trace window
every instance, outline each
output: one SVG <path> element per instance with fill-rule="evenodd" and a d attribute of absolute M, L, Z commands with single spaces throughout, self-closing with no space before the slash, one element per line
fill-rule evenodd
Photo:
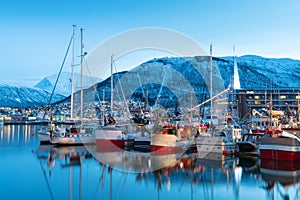
<path fill-rule="evenodd" d="M 286 99 L 286 95 L 280 95 L 280 99 Z"/>
<path fill-rule="evenodd" d="M 253 103 L 257 105 L 258 104 L 260 104 L 260 101 L 257 101 L 257 100 Z"/>

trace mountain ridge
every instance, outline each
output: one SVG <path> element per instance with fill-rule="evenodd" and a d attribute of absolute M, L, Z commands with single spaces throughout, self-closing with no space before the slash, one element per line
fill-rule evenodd
<path fill-rule="evenodd" d="M 133 88 L 127 99 L 134 101 L 145 101 L 145 90 L 149 91 L 149 99 L 153 107 L 156 103 L 159 95 L 161 98 L 161 103 L 170 107 L 175 106 L 177 101 L 176 92 L 168 82 L 173 81 L 187 94 L 191 92 L 186 88 L 181 86 L 186 81 L 190 87 L 194 92 L 198 103 L 209 98 L 210 96 L 208 88 L 209 70 L 209 56 L 197 56 L 195 57 L 182 57 L 158 58 L 147 61 L 129 70 L 130 74 L 126 71 L 114 74 L 114 82 L 116 87 L 119 84 L 118 79 L 122 80 L 124 87 L 129 90 Z M 254 89 L 258 88 L 265 89 L 276 88 L 274 89 L 283 88 L 300 89 L 300 61 L 288 58 L 269 58 L 253 55 L 244 55 L 237 58 L 240 83 L 242 89 Z M 36 84 L 35 88 L 28 88 L 14 85 L 0 84 L 1 101 L 0 106 L 30 106 L 47 104 L 54 85 L 57 75 L 50 75 L 53 77 L 46 77 Z M 233 81 L 233 56 L 228 56 L 224 57 L 213 57 L 213 64 L 219 72 L 214 71 L 213 76 L 214 83 L 217 83 L 224 88 L 228 87 Z M 110 77 L 97 83 L 97 90 L 101 99 L 103 99 L 102 94 L 105 90 L 105 100 L 110 100 Z M 70 94 L 58 87 L 55 98 L 51 103 L 58 101 L 69 101 Z M 62 84 L 64 88 L 71 87 L 70 76 L 63 73 L 62 77 L 63 81 L 57 85 Z M 94 91 L 93 85 L 89 91 Z M 182 81 L 176 82 L 179 77 Z"/>

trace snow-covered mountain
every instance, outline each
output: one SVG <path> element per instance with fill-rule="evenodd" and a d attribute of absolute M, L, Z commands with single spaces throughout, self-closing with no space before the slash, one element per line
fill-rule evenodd
<path fill-rule="evenodd" d="M 14 80 L 0 81 L 0 84 L 4 84 L 12 86 L 27 87 L 31 88 L 35 86 L 38 81 L 40 81 L 40 79 L 21 79 L 17 80 Z"/>
<path fill-rule="evenodd" d="M 300 88 L 300 61 L 286 58 L 274 59 L 276 58 L 266 58 L 258 56 L 250 55 L 246 55 L 237 58 L 238 68 L 241 87 L 243 89 L 250 89 L 259 88 L 263 89 L 278 88 Z M 214 62 L 218 68 L 222 75 L 225 83 L 229 83 L 230 79 L 227 79 L 230 77 L 229 74 L 233 74 L 233 57 L 223 57 L 221 58 L 215 58 Z"/>
<path fill-rule="evenodd" d="M 0 84 L 0 106 L 3 107 L 20 107 L 25 108 L 23 107 L 37 106 L 46 105 L 48 102 L 50 98 L 50 93 L 47 92 L 40 89 L 34 88 L 25 87 L 21 86 L 4 84 Z M 58 101 L 64 98 L 64 96 L 56 94 L 54 94 L 51 103 L 57 102 Z"/>
<path fill-rule="evenodd" d="M 128 100 L 139 101 L 145 101 L 146 95 L 148 95 L 150 105 L 156 104 L 159 98 L 161 105 L 168 107 L 174 107 L 179 102 L 184 102 L 187 106 L 190 101 L 201 102 L 209 98 L 210 78 L 210 66 L 209 57 L 175 57 L 171 58 L 161 58 L 148 61 L 134 68 L 127 73 L 114 74 L 114 82 L 115 86 L 114 93 L 114 98 L 121 100 L 125 97 Z M 242 89 L 252 89 L 259 88 L 263 89 L 278 88 L 300 88 L 300 60 L 284 59 L 265 58 L 258 56 L 250 55 L 246 55 L 237 58 L 240 83 Z M 213 85 L 213 95 L 228 87 L 233 81 L 234 57 L 213 57 L 212 79 Z M 101 99 L 103 91 L 105 91 L 105 99 L 110 101 L 110 77 L 104 81 L 98 84 L 98 92 Z"/>
<path fill-rule="evenodd" d="M 69 96 L 71 93 L 72 81 L 71 83 L 72 77 L 72 73 L 68 72 L 62 72 L 58 80 L 57 85 L 54 91 L 55 91 L 55 93 L 66 96 Z M 54 74 L 44 78 L 35 85 L 34 87 L 37 88 L 47 91 L 50 93 L 51 93 L 54 87 L 58 74 Z M 87 76 L 83 76 L 84 81 L 83 82 L 83 83 L 87 84 L 83 86 L 84 88 L 91 85 L 91 83 L 96 83 L 93 81 L 99 82 L 98 78 Z M 74 76 L 75 80 L 77 80 L 78 73 L 75 73 Z"/>
<path fill-rule="evenodd" d="M 122 72 L 114 74 L 114 98 L 116 101 L 120 100 L 145 101 L 147 95 L 149 106 L 157 105 L 158 100 L 161 106 L 170 107 L 181 106 L 184 104 L 188 105 L 193 101 L 193 105 L 202 102 L 210 97 L 209 89 L 210 87 L 210 57 L 183 57 L 161 58 L 150 60 L 126 72 Z M 252 89 L 256 88 L 267 89 L 287 88 L 296 89 L 300 88 L 300 60 L 267 58 L 251 55 L 246 55 L 237 58 L 240 84 L 242 89 Z M 14 85 L 0 84 L 0 106 L 22 106 L 22 107 L 46 104 L 55 83 L 57 75 L 53 75 L 45 78 L 37 84 L 35 88 L 30 88 Z M 233 57 L 213 57 L 212 79 L 213 85 L 213 95 L 226 88 L 233 83 L 233 75 L 234 61 Z M 64 98 L 70 95 L 71 87 L 71 73 L 62 73 L 57 85 L 56 94 L 53 98 L 52 103 L 63 99 L 63 102 L 70 101 L 70 98 Z M 92 101 L 102 99 L 110 100 L 111 96 L 110 85 L 110 77 L 97 84 L 98 95 L 95 95 L 95 91 L 94 87 L 87 88 L 85 96 Z M 78 93 L 74 95 L 80 97 Z M 90 80 L 90 77 L 84 77 Z"/>

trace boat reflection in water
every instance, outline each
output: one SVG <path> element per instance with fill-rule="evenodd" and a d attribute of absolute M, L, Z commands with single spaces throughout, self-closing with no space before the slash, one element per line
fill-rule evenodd
<path fill-rule="evenodd" d="M 164 196 L 166 192 L 172 191 L 175 194 L 179 193 L 177 198 L 188 198 L 187 194 L 180 192 L 181 190 L 186 191 L 188 185 L 191 199 L 195 198 L 197 193 L 203 193 L 205 199 L 217 199 L 222 197 L 222 193 L 214 194 L 214 187 L 220 188 L 220 186 L 225 184 L 230 188 L 227 192 L 235 192 L 229 196 L 239 196 L 239 183 L 241 179 L 241 167 L 237 166 L 237 158 L 221 156 L 221 158 L 207 160 L 198 157 L 198 154 L 185 154 L 184 152 L 180 154 L 162 154 L 156 151 L 154 152 L 144 152 L 128 151 L 118 148 L 102 148 L 98 146 L 93 149 L 89 149 L 92 153 L 104 166 L 108 168 L 109 174 L 114 171 L 118 171 L 126 174 L 131 173 L 136 173 L 136 182 L 142 185 L 154 184 L 157 192 L 155 196 L 151 196 L 152 199 L 159 199 L 161 195 Z"/>
<path fill-rule="evenodd" d="M 300 167 L 299 161 L 295 162 L 284 162 L 250 157 L 237 158 L 233 157 L 225 157 L 219 154 L 214 157 L 199 157 L 199 153 L 191 154 L 161 154 L 154 152 L 145 152 L 128 149 L 112 148 L 106 149 L 96 145 L 84 146 L 68 146 L 40 145 L 36 134 L 37 127 L 16 125 L 12 126 L 4 125 L 2 130 L 0 126 L 1 152 L 1 158 L 0 183 L 1 199 L 126 199 L 223 199 L 227 200 L 236 199 L 300 199 L 299 185 Z"/>
<path fill-rule="evenodd" d="M 136 180 L 139 182 L 145 181 L 147 183 L 153 181 L 157 190 L 158 200 L 165 191 L 171 192 L 185 190 L 188 188 L 190 193 L 187 193 L 181 197 L 182 193 L 178 198 L 197 199 L 201 196 L 201 199 L 220 199 L 222 195 L 219 190 L 221 185 L 225 184 L 228 189 L 226 194 L 231 192 L 229 199 L 234 196 L 238 197 L 239 193 L 238 183 L 241 175 L 240 168 L 236 165 L 237 161 L 237 158 L 231 159 L 224 158 L 223 160 L 203 160 L 202 158 L 198 158 L 197 154 L 185 154 L 174 162 L 174 164 L 167 167 L 156 170 L 152 173 L 139 173 Z"/>
<path fill-rule="evenodd" d="M 84 160 L 88 159 L 92 159 L 91 155 L 87 150 L 85 146 L 56 146 L 47 144 L 49 145 L 40 145 L 36 151 L 36 155 L 39 161 L 48 190 L 51 199 L 63 199 L 69 197 L 69 199 L 82 199 L 82 167 Z M 64 180 L 61 178 L 66 176 L 62 173 L 64 169 L 69 170 L 69 181 Z M 60 179 L 60 183 L 56 182 Z M 56 178 L 58 180 L 52 180 Z"/>
<path fill-rule="evenodd" d="M 243 199 L 247 196 L 243 190 L 247 187 L 247 191 L 256 192 L 259 198 L 276 199 L 299 199 L 298 191 L 298 187 L 300 176 L 300 162 L 292 162 L 261 159 L 250 157 L 227 157 L 220 154 L 210 154 L 204 157 L 200 153 L 190 154 L 162 154 L 154 152 L 140 152 L 129 149 L 122 149 L 115 146 L 103 147 L 95 145 L 58 147 L 54 146 L 40 145 L 38 149 L 39 158 L 45 163 L 44 176 L 49 179 L 47 185 L 51 189 L 51 180 L 54 176 L 55 168 L 69 169 L 69 185 L 64 187 L 64 192 L 68 191 L 69 197 L 73 198 L 78 196 L 82 198 L 81 170 L 84 160 L 93 159 L 93 155 L 98 161 L 97 174 L 93 174 L 98 180 L 98 184 L 92 197 L 102 197 L 104 199 L 116 199 L 114 198 L 124 199 L 128 198 L 132 192 L 133 187 L 139 187 L 148 196 L 144 199 L 163 199 L 170 194 L 179 198 L 192 199 L 198 199 L 199 195 L 203 199 Z M 54 199 L 56 193 L 49 192 Z M 79 179 L 80 182 L 74 183 L 75 179 Z M 144 194 L 137 192 L 139 196 Z"/>
<path fill-rule="evenodd" d="M 299 189 L 300 175 L 300 161 L 282 161 L 271 159 L 261 159 L 261 165 L 260 169 L 262 178 L 266 183 L 263 188 L 266 190 L 267 194 L 270 199 L 274 199 L 274 196 L 277 196 L 283 199 L 300 199 Z"/>
<path fill-rule="evenodd" d="M 113 168 L 120 171 L 130 172 L 134 173 L 139 172 L 149 172 L 175 164 L 177 160 L 185 153 L 183 152 L 179 153 L 167 154 L 161 154 L 162 150 L 158 150 L 154 152 L 149 152 L 148 150 L 144 152 L 140 151 L 133 151 L 133 149 L 128 149 L 120 148 L 116 146 L 112 145 L 100 146 L 99 145 L 95 146 L 91 146 L 87 147 L 94 157 L 104 165 L 108 165 Z"/>

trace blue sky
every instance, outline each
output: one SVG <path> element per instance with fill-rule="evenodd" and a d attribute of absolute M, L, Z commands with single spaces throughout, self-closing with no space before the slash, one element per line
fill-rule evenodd
<path fill-rule="evenodd" d="M 148 27 L 159 27 L 174 30 L 186 35 L 194 40 L 209 52 L 209 46 L 212 42 L 214 56 L 233 56 L 232 47 L 235 46 L 237 55 L 253 54 L 262 56 L 279 58 L 286 57 L 300 60 L 300 0 L 294 0 L 285 1 L 279 0 L 195 0 L 188 1 L 180 0 L 146 0 L 33 0 L 1 0 L 0 13 L 1 34 L 0 41 L 1 46 L 0 51 L 1 58 L 0 81 L 29 79 L 38 80 L 50 74 L 57 73 L 62 62 L 72 31 L 72 24 L 85 28 L 85 48 L 88 53 L 96 48 L 100 43 L 121 32 L 137 28 Z M 128 68 L 134 67 L 138 62 L 131 61 L 126 64 Z M 149 60 L 155 55 L 152 51 Z M 149 59 L 144 56 L 142 60 Z"/>

